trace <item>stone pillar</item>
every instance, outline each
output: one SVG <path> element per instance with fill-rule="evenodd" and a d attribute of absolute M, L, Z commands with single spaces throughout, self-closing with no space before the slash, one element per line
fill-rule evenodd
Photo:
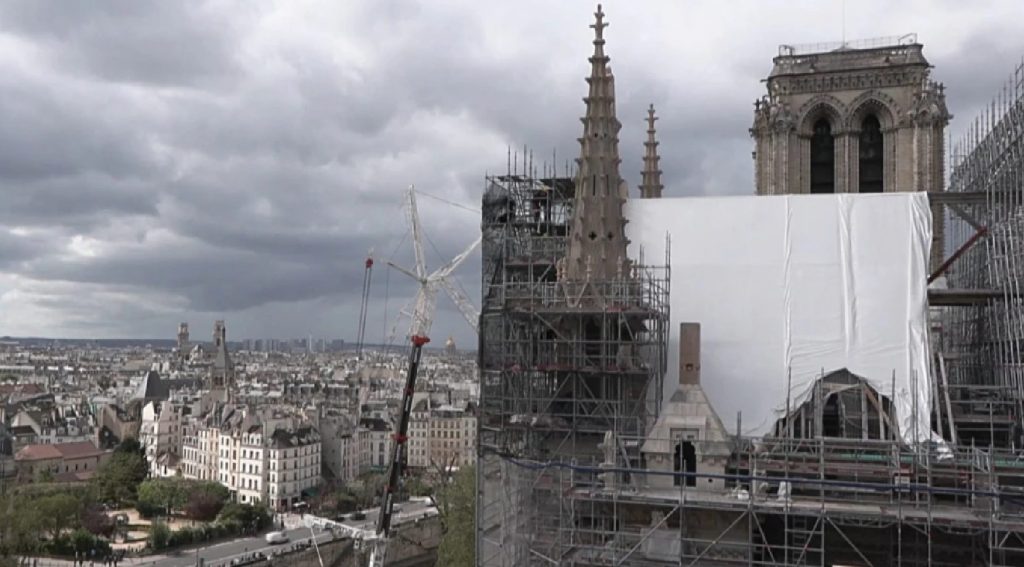
<path fill-rule="evenodd" d="M 794 186 L 794 193 L 810 194 L 810 166 L 811 141 L 810 136 L 800 135 L 798 139 L 800 156 L 799 173 L 797 177 L 797 182 Z"/>
<path fill-rule="evenodd" d="M 848 168 L 848 172 L 847 177 L 848 181 L 847 192 L 852 193 L 859 193 L 860 185 L 860 177 L 859 164 L 860 158 L 859 153 L 860 131 L 852 131 L 847 134 L 847 146 L 849 151 Z"/>
<path fill-rule="evenodd" d="M 896 172 L 897 160 L 897 149 L 898 145 L 897 140 L 898 131 L 894 128 L 882 129 L 883 143 L 883 192 L 893 192 L 897 190 Z"/>

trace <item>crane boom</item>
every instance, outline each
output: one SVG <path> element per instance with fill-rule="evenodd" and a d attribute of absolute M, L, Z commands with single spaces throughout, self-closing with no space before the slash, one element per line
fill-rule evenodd
<path fill-rule="evenodd" d="M 394 506 L 394 499 L 397 493 L 399 480 L 406 465 L 407 453 L 405 449 L 418 369 L 422 353 L 422 347 L 431 340 L 423 335 L 413 335 L 411 339 L 412 347 L 410 353 L 409 364 L 403 396 L 397 432 L 393 434 L 393 442 L 387 478 L 382 491 L 381 503 L 376 532 L 376 536 L 369 563 L 370 567 L 383 567 L 387 543 L 390 532 Z"/>
<path fill-rule="evenodd" d="M 374 262 L 371 249 L 371 254 L 366 258 L 362 292 L 358 334 L 357 339 L 357 358 L 362 360 L 362 352 L 364 347 L 366 323 L 367 319 L 369 292 L 370 294 L 370 285 L 372 277 L 372 270 Z"/>

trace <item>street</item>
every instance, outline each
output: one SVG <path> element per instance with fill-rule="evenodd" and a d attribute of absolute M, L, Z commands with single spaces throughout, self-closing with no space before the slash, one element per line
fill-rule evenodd
<path fill-rule="evenodd" d="M 268 555 L 278 550 L 286 550 L 298 543 L 311 541 L 312 531 L 306 527 L 284 530 L 290 539 L 288 543 L 273 545 L 267 544 L 263 534 L 256 537 L 242 539 L 226 542 L 195 550 L 189 550 L 153 559 L 149 562 L 136 564 L 138 565 L 151 565 L 155 567 L 190 567 L 196 565 L 197 558 L 203 558 L 207 567 L 218 567 L 228 564 L 233 559 L 249 555 L 255 552 L 261 552 Z M 331 533 L 318 531 L 317 544 L 329 541 L 334 537 Z"/>
<path fill-rule="evenodd" d="M 318 525 L 340 524 L 354 532 L 372 534 L 375 530 L 379 510 L 375 508 L 361 512 L 366 515 L 362 520 L 347 520 L 336 522 L 310 515 L 299 518 L 293 515 L 286 520 L 287 529 L 283 530 L 289 539 L 288 543 L 272 545 L 266 543 L 265 533 L 258 536 L 217 543 L 206 547 L 171 552 L 167 554 L 144 557 L 128 558 L 118 564 L 125 567 L 145 566 L 150 567 L 191 567 L 196 565 L 199 558 L 203 559 L 206 567 L 222 567 L 230 564 L 232 560 L 260 552 L 269 555 L 277 551 L 287 551 L 297 544 L 309 542 L 315 531 L 318 545 L 331 540 L 336 536 Z M 393 524 L 397 525 L 437 513 L 435 507 L 426 499 L 416 499 L 397 504 Z M 72 566 L 74 562 L 49 559 L 38 559 L 36 564 L 40 567 L 61 567 Z M 344 537 L 342 532 L 348 530 L 340 530 L 337 536 Z M 310 525 L 299 525 L 302 521 Z"/>

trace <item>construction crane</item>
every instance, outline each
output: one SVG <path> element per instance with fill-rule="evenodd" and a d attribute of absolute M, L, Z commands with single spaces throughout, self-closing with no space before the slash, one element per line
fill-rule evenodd
<path fill-rule="evenodd" d="M 367 318 L 369 293 L 372 276 L 372 270 L 374 263 L 372 249 L 366 257 L 363 283 L 357 340 L 357 359 L 361 360 L 364 346 L 366 322 Z"/>
<path fill-rule="evenodd" d="M 386 482 L 382 490 L 381 503 L 374 540 L 369 563 L 369 567 L 383 567 L 390 533 L 394 507 L 394 500 L 397 494 L 399 480 L 406 466 L 407 453 L 405 449 L 418 369 L 423 347 L 430 339 L 424 335 L 412 335 L 411 340 L 411 349 L 397 432 L 393 433 L 393 443 Z"/>
<path fill-rule="evenodd" d="M 388 264 L 416 280 L 420 285 L 410 317 L 411 321 L 409 333 L 411 348 L 397 431 L 393 435 L 393 443 L 386 482 L 382 490 L 380 509 L 369 562 L 370 567 L 383 567 L 391 530 L 394 506 L 400 479 L 405 469 L 408 455 L 405 450 L 418 370 L 424 345 L 431 341 L 428 337 L 435 311 L 438 287 L 445 290 L 473 329 L 477 328 L 478 313 L 469 301 L 449 279 L 452 273 L 475 249 L 481 242 L 480 236 L 465 250 L 433 273 L 428 274 L 426 270 L 419 216 L 417 211 L 414 187 L 410 186 L 407 192 L 406 210 L 411 227 L 416 265 L 414 270 L 405 269 L 390 262 Z"/>
<path fill-rule="evenodd" d="M 424 236 L 421 227 L 416 201 L 416 193 L 414 187 L 410 186 L 406 193 L 405 209 L 411 229 L 415 264 L 413 269 L 406 268 L 389 261 L 388 265 L 413 279 L 420 285 L 411 310 L 403 309 L 401 313 L 411 319 L 409 337 L 419 334 L 428 335 L 436 305 L 438 290 L 443 288 L 469 325 L 476 333 L 479 314 L 471 302 L 452 281 L 452 274 L 481 243 L 482 238 L 478 237 L 465 250 L 431 273 L 427 272 L 423 243 Z M 390 341 L 394 338 L 397 323 L 392 329 Z"/>

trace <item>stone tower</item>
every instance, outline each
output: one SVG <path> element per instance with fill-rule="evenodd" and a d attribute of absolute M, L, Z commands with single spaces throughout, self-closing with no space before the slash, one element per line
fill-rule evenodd
<path fill-rule="evenodd" d="M 226 327 L 223 319 L 215 322 L 213 337 L 213 360 L 210 371 L 209 389 L 220 392 L 225 395 L 222 401 L 226 401 L 228 392 L 234 384 L 235 374 L 233 364 L 228 351 L 226 339 Z"/>
<path fill-rule="evenodd" d="M 588 280 L 611 280 L 628 274 L 628 260 L 626 256 L 628 241 L 625 236 L 625 220 L 622 209 L 627 197 L 627 187 L 619 172 L 618 133 L 621 127 L 615 113 L 614 79 L 604 48 L 603 30 L 608 24 L 603 21 L 604 14 L 599 4 L 592 27 L 595 31 L 594 52 L 590 59 L 591 73 L 587 80 L 589 87 L 583 124 L 583 134 L 580 139 L 581 153 L 577 160 L 578 170 L 575 200 L 568 250 L 561 275 L 564 280 L 580 282 Z"/>
<path fill-rule="evenodd" d="M 189 330 L 187 322 L 183 322 L 179 324 L 176 347 L 179 365 L 183 365 L 189 354 Z"/>
<path fill-rule="evenodd" d="M 767 80 L 767 95 L 755 102 L 755 118 L 750 132 L 755 141 L 755 168 L 756 192 L 760 195 L 812 193 L 861 193 L 911 191 L 944 191 L 944 129 L 951 117 L 946 108 L 943 86 L 930 80 L 930 66 L 913 34 L 901 38 L 837 44 L 831 49 L 819 45 L 812 48 L 782 46 Z M 942 236 L 941 209 L 933 208 L 934 235 L 932 250 L 933 267 L 942 259 Z"/>
<path fill-rule="evenodd" d="M 647 133 L 649 138 L 644 142 L 645 150 L 643 161 L 642 182 L 640 189 L 642 198 L 661 198 L 663 187 L 661 182 L 660 157 L 658 153 L 658 143 L 656 139 L 655 121 L 657 120 L 653 103 L 648 110 L 648 128 Z"/>

